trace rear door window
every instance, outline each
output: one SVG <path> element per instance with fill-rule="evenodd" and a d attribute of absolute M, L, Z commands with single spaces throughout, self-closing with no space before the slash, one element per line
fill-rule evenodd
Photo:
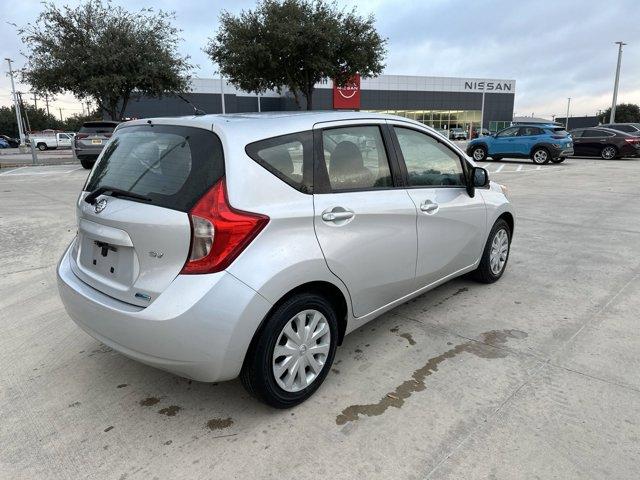
<path fill-rule="evenodd" d="M 583 134 L 583 138 L 593 138 L 604 137 L 613 136 L 614 134 L 603 130 L 591 129 L 586 129 Z"/>
<path fill-rule="evenodd" d="M 204 129 L 190 127 L 163 125 L 136 125 L 119 129 L 105 148 L 102 155 L 88 178 L 85 190 L 92 191 L 101 187 L 117 188 L 147 197 L 151 204 L 186 212 L 190 210 L 200 197 L 224 175 L 224 160 L 221 142 L 216 134 Z"/>
<path fill-rule="evenodd" d="M 356 190 L 386 188 L 392 187 L 393 183 L 389 163 L 380 129 L 378 126 L 351 126 L 327 129 L 322 131 L 322 140 L 325 163 L 330 185 L 332 191 Z"/>
<path fill-rule="evenodd" d="M 269 171 L 294 188 L 304 193 L 310 193 L 312 189 L 313 136 L 312 132 L 306 131 L 263 140 L 247 145 L 246 152 L 249 156 Z"/>

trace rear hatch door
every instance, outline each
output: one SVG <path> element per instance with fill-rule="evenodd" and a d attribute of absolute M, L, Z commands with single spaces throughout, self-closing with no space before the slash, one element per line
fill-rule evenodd
<path fill-rule="evenodd" d="M 212 131 L 194 127 L 148 124 L 119 127 L 90 175 L 77 205 L 78 235 L 72 250 L 72 268 L 75 274 L 89 285 L 110 296 L 135 305 L 146 306 L 153 302 L 180 272 L 190 252 L 191 226 L 188 212 L 204 193 L 210 189 L 224 174 L 224 161 L 220 140 Z"/>

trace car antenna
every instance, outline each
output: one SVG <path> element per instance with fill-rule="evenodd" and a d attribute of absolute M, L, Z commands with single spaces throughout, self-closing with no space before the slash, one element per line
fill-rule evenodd
<path fill-rule="evenodd" d="M 184 97 L 180 94 L 176 92 L 174 92 L 175 95 L 186 103 L 193 107 L 194 111 L 194 114 L 198 116 L 202 115 L 206 115 L 206 112 L 199 108 L 193 103 Z"/>

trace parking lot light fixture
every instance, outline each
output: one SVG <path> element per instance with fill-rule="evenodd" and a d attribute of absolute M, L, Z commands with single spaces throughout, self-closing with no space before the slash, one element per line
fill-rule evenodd
<path fill-rule="evenodd" d="M 609 123 L 615 123 L 615 117 L 617 98 L 619 79 L 621 64 L 622 47 L 627 44 L 621 41 L 615 42 L 619 47 L 618 52 L 617 66 L 615 76 L 613 97 L 612 101 L 612 105 L 610 115 Z"/>
<path fill-rule="evenodd" d="M 567 110 L 565 122 L 565 129 L 568 130 L 569 114 L 571 97 L 568 97 Z"/>

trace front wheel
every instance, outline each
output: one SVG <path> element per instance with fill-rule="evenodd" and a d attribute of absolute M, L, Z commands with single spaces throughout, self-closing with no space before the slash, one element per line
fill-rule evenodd
<path fill-rule="evenodd" d="M 533 151 L 531 156 L 532 160 L 534 163 L 539 165 L 546 164 L 550 161 L 550 156 L 548 151 L 544 148 L 538 148 Z"/>
<path fill-rule="evenodd" d="M 559 157 L 557 158 L 551 159 L 552 162 L 558 164 L 556 163 L 561 163 L 565 161 L 566 157 Z"/>
<path fill-rule="evenodd" d="M 499 219 L 494 225 L 488 237 L 479 266 L 473 273 L 473 277 L 478 281 L 484 283 L 492 283 L 500 279 L 506 267 L 509 255 L 511 236 L 511 231 L 506 221 Z"/>
<path fill-rule="evenodd" d="M 240 377 L 244 386 L 249 393 L 265 403 L 276 408 L 289 408 L 301 403 L 311 396 L 323 382 L 332 364 L 337 346 L 338 332 L 337 318 L 333 307 L 323 296 L 313 293 L 300 293 L 286 300 L 269 315 L 263 328 L 254 340 L 245 360 Z"/>
<path fill-rule="evenodd" d="M 484 161 L 487 159 L 487 155 L 488 155 L 486 147 L 485 147 L 481 145 L 480 146 L 474 147 L 472 150 L 472 156 L 473 160 L 477 162 Z"/>
<path fill-rule="evenodd" d="M 617 154 L 617 149 L 613 146 L 608 145 L 604 147 L 601 152 L 601 158 L 606 160 L 610 160 L 615 158 Z"/>
<path fill-rule="evenodd" d="M 47 146 L 45 143 L 39 143 L 38 142 L 37 147 L 40 151 L 46 151 L 48 147 Z"/>

